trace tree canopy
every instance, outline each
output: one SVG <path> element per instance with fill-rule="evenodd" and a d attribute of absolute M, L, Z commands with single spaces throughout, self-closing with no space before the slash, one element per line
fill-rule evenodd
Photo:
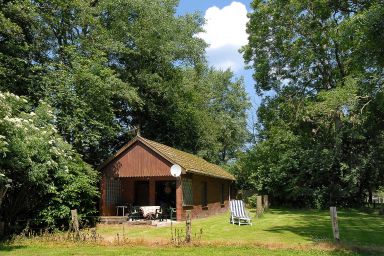
<path fill-rule="evenodd" d="M 383 185 L 383 116 L 383 50 L 384 6 L 381 1 L 285 1 L 281 0 L 261 1 L 255 0 L 252 4 L 253 12 L 249 14 L 250 20 L 247 26 L 250 41 L 242 50 L 245 59 L 254 70 L 255 90 L 264 98 L 258 112 L 259 126 L 257 144 L 248 152 L 236 166 L 239 178 L 244 184 L 261 192 L 268 193 L 275 198 L 276 202 L 319 207 L 334 205 L 354 205 L 361 204 L 366 196 Z"/>

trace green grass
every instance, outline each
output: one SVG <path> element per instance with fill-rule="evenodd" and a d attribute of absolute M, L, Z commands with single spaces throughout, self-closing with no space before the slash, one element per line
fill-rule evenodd
<path fill-rule="evenodd" d="M 229 215 L 225 214 L 203 219 L 192 220 L 192 232 L 194 237 L 196 232 L 198 237 L 201 229 L 202 234 L 200 239 L 194 238 L 196 246 L 183 246 L 179 248 L 163 244 L 169 242 L 171 237 L 171 227 L 164 227 L 160 228 L 143 226 L 101 225 L 97 226 L 97 233 L 105 238 L 105 243 L 94 245 L 87 243 L 80 244 L 76 243 L 47 241 L 36 239 L 20 239 L 8 245 L 0 245 L 0 255 L 150 255 L 384 255 L 384 217 L 379 215 L 360 212 L 356 210 L 338 210 L 341 245 L 335 245 L 332 240 L 332 235 L 330 219 L 328 211 L 308 210 L 295 210 L 273 209 L 258 219 L 253 219 L 253 226 L 236 226 L 228 223 Z M 121 245 L 117 245 L 113 242 L 117 237 L 117 233 L 121 242 L 122 237 L 129 240 Z M 184 222 L 175 226 L 180 229 L 184 227 Z"/>
<path fill-rule="evenodd" d="M 228 224 L 229 215 L 225 214 L 203 219 L 192 220 L 192 234 L 199 233 L 201 228 L 203 232 L 201 240 L 204 241 L 227 242 L 252 243 L 279 243 L 293 245 L 311 244 L 315 242 L 332 242 L 332 232 L 330 219 L 328 211 L 310 210 L 289 210 L 273 209 L 258 219 L 253 219 L 253 226 L 240 226 Z M 371 214 L 360 212 L 356 210 L 338 210 L 338 216 L 341 240 L 344 244 L 358 246 L 384 246 L 384 217 L 376 214 Z M 124 231 L 125 237 L 130 238 L 156 239 L 157 238 L 170 239 L 171 232 L 169 227 L 160 228 L 139 226 L 135 227 L 131 227 L 125 226 Z M 122 234 L 123 230 L 122 226 L 99 226 L 98 233 L 107 236 L 116 236 L 117 233 Z M 176 227 L 184 228 L 184 224 L 180 224 Z"/>
<path fill-rule="evenodd" d="M 30 244 L 26 245 L 0 247 L 1 255 L 26 255 L 30 256 L 51 255 L 118 255 L 154 255 L 158 256 L 177 255 L 189 255 L 193 256 L 210 255 L 236 255 L 240 256 L 257 255 L 289 255 L 330 256 L 341 256 L 374 255 L 376 254 L 363 254 L 347 250 L 309 250 L 287 249 L 270 249 L 261 247 L 243 246 L 204 246 L 194 247 L 190 246 L 180 247 L 168 247 L 118 246 L 95 246 L 74 244 L 65 246 L 61 245 L 44 245 Z"/>

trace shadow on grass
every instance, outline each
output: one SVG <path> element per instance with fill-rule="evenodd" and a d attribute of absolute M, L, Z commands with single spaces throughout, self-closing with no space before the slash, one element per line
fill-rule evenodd
<path fill-rule="evenodd" d="M 333 237 L 330 217 L 328 211 L 324 210 L 278 209 L 273 209 L 268 213 L 277 216 L 286 215 L 287 223 L 265 229 L 264 231 L 275 233 L 291 232 L 312 241 L 316 243 L 326 243 L 344 248 L 363 255 L 384 255 L 384 217 L 377 214 L 371 214 L 353 209 L 342 209 L 338 211 L 338 219 L 341 242 L 340 244 L 334 242 Z"/>
<path fill-rule="evenodd" d="M 0 253 L 1 251 L 6 252 L 4 251 L 8 252 L 20 249 L 24 249 L 28 246 L 18 245 L 12 245 L 4 244 L 0 244 Z"/>

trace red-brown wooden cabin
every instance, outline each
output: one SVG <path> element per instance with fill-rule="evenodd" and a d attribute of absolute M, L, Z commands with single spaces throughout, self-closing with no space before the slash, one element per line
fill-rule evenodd
<path fill-rule="evenodd" d="M 214 214 L 227 211 L 231 183 L 235 180 L 234 176 L 215 164 L 210 163 L 199 157 L 147 139 L 140 136 L 136 136 L 100 167 L 102 174 L 100 211 L 102 216 L 116 216 L 116 206 L 129 204 L 138 206 L 167 204 L 172 207 L 176 208 L 176 220 L 182 220 L 185 216 L 185 210 L 191 210 L 193 218 L 205 217 Z M 170 175 L 170 167 L 175 164 L 182 166 L 182 173 L 180 177 L 176 178 Z"/>

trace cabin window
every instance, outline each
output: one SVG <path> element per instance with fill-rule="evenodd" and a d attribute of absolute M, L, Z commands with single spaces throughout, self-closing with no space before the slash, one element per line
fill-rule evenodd
<path fill-rule="evenodd" d="M 225 197 L 225 186 L 222 182 L 221 187 L 221 196 L 220 201 L 221 205 L 224 205 Z"/>
<path fill-rule="evenodd" d="M 192 183 L 192 179 L 190 178 L 183 178 L 182 181 L 183 202 L 183 206 L 192 206 L 193 204 L 193 196 Z"/>
<path fill-rule="evenodd" d="M 202 185 L 202 202 L 201 200 L 202 207 L 207 207 L 208 203 L 207 196 L 208 192 L 207 194 L 207 182 L 203 182 Z"/>
<path fill-rule="evenodd" d="M 106 180 L 106 203 L 108 206 L 112 206 L 120 203 L 121 201 L 121 183 L 119 178 L 107 177 Z"/>

